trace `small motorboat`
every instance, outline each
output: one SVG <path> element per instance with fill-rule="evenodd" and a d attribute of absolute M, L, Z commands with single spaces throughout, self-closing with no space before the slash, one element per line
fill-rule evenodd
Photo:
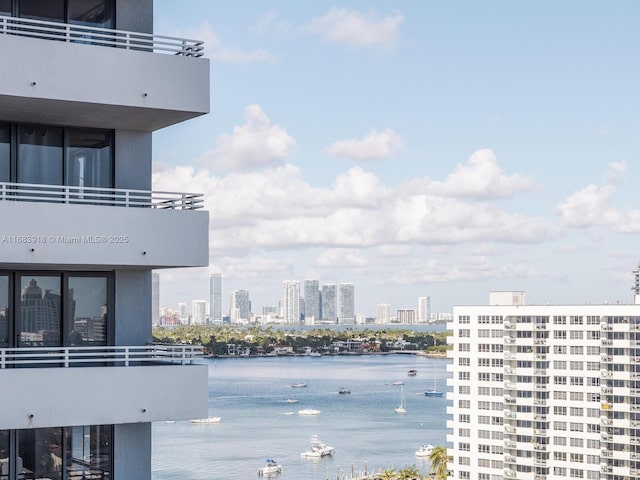
<path fill-rule="evenodd" d="M 220 423 L 221 419 L 221 417 L 209 417 L 205 418 L 199 419 L 194 419 L 190 420 L 191 423 L 198 424 L 215 424 Z"/>
<path fill-rule="evenodd" d="M 286 400 L 286 403 L 297 403 L 300 401 L 296 399 L 292 399 L 290 398 Z"/>
<path fill-rule="evenodd" d="M 291 384 L 291 387 L 294 388 L 303 388 L 307 387 L 307 384 L 303 382 L 297 382 L 299 383 L 295 383 Z"/>
<path fill-rule="evenodd" d="M 258 470 L 258 476 L 266 476 L 280 473 L 282 470 L 282 466 L 272 459 L 266 459 L 266 465 Z"/>
<path fill-rule="evenodd" d="M 430 456 L 434 448 L 433 445 L 429 444 L 425 444 L 420 447 L 414 454 L 418 457 L 426 457 Z"/>
<path fill-rule="evenodd" d="M 320 410 L 312 409 L 302 409 L 298 411 L 298 414 L 304 416 L 311 416 L 318 415 L 320 414 Z"/>
<path fill-rule="evenodd" d="M 319 458 L 332 455 L 334 452 L 334 447 L 326 445 L 320 441 L 317 435 L 313 435 L 311 438 L 311 444 L 309 449 L 301 453 L 301 457 L 315 458 Z"/>
<path fill-rule="evenodd" d="M 350 390 L 343 388 L 342 388 L 337 392 L 341 395 L 349 394 L 351 393 Z"/>
<path fill-rule="evenodd" d="M 408 372 L 408 376 L 416 376 L 417 374 L 417 370 L 415 369 L 410 369 Z"/>
<path fill-rule="evenodd" d="M 397 382 L 393 382 L 392 385 L 397 386 L 404 385 L 404 381 L 395 381 Z"/>

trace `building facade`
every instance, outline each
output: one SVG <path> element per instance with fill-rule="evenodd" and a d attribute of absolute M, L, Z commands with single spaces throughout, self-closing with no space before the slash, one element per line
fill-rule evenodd
<path fill-rule="evenodd" d="M 376 309 L 376 324 L 389 324 L 391 319 L 391 308 L 390 304 L 382 303 L 381 304 L 377 304 Z"/>
<path fill-rule="evenodd" d="M 321 316 L 320 291 L 319 280 L 304 280 L 304 301 L 305 307 L 304 311 L 305 323 L 312 323 L 316 320 L 320 320 Z"/>
<path fill-rule="evenodd" d="M 341 283 L 338 285 L 337 306 L 338 323 L 343 324 L 351 324 L 355 323 L 355 291 L 353 283 Z"/>
<path fill-rule="evenodd" d="M 289 323 L 291 324 L 300 322 L 300 285 L 298 281 L 293 280 L 283 282 L 283 297 L 282 301 L 283 317 L 285 323 Z"/>
<path fill-rule="evenodd" d="M 246 290 L 241 289 L 232 291 L 230 298 L 230 318 L 232 321 L 243 320 L 248 320 L 250 315 L 251 309 L 249 294 L 250 293 Z"/>
<path fill-rule="evenodd" d="M 209 112 L 209 62 L 202 57 L 202 43 L 154 35 L 152 0 L 15 0 L 0 2 L 0 217 L 3 221 L 0 255 L 0 384 L 3 396 L 0 420 L 0 477 L 9 480 L 28 478 L 74 479 L 88 478 L 149 480 L 151 476 L 151 421 L 182 420 L 207 415 L 207 366 L 163 360 L 168 352 L 189 359 L 202 353 L 196 348 L 167 345 L 162 353 L 152 345 L 151 326 L 154 316 L 152 269 L 208 266 L 208 217 L 201 194 L 151 191 L 151 132 Z"/>
<path fill-rule="evenodd" d="M 192 300 L 191 319 L 191 324 L 196 325 L 202 325 L 206 324 L 207 316 L 207 302 L 204 300 Z"/>
<path fill-rule="evenodd" d="M 152 325 L 158 324 L 160 321 L 160 277 L 158 273 L 154 272 L 152 274 L 152 315 L 151 317 Z"/>
<path fill-rule="evenodd" d="M 496 479 L 549 480 L 576 478 L 595 480 L 632 480 L 640 477 L 640 304 L 590 305 L 526 305 L 524 292 L 497 292 L 491 294 L 489 305 L 455 307 L 452 321 L 447 325 L 454 333 L 449 340 L 452 346 L 448 398 L 452 402 L 448 409 L 452 461 L 449 466 L 454 479 L 492 480 Z"/>
<path fill-rule="evenodd" d="M 417 320 L 417 314 L 415 309 L 397 309 L 396 319 L 397 323 L 404 324 L 415 324 Z"/>
<path fill-rule="evenodd" d="M 210 277 L 210 318 L 212 324 L 221 324 L 223 316 L 222 314 L 223 310 L 222 300 L 223 298 L 223 279 L 221 274 L 212 274 Z"/>
<path fill-rule="evenodd" d="M 336 284 L 323 284 L 321 290 L 321 307 L 322 319 L 329 322 L 334 323 L 337 321 L 337 288 Z"/>

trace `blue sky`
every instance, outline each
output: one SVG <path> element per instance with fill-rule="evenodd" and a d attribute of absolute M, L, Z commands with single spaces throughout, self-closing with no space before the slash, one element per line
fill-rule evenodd
<path fill-rule="evenodd" d="M 489 290 L 525 290 L 530 303 L 630 302 L 631 271 L 639 259 L 640 211 L 637 199 L 640 108 L 638 55 L 640 32 L 634 22 L 640 13 L 638 2 L 374 1 L 321 2 L 267 1 L 155 0 L 155 33 L 203 40 L 211 66 L 211 114 L 154 133 L 154 189 L 205 193 L 210 217 L 210 268 L 161 271 L 161 304 L 175 308 L 179 302 L 208 298 L 208 274 L 222 272 L 226 293 L 241 288 L 249 290 L 254 311 L 280 300 L 283 280 L 317 279 L 322 283 L 355 283 L 357 313 L 372 316 L 377 303 L 390 303 L 392 309 L 417 307 L 417 296 L 431 296 L 432 311 L 449 311 L 455 304 L 486 304 Z"/>

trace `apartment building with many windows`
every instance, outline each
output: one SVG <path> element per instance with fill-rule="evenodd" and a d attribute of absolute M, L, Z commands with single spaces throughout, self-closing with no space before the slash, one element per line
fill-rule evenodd
<path fill-rule="evenodd" d="M 200 42 L 156 35 L 153 31 L 153 0 L 0 0 L 0 220 L 0 392 L 0 480 L 144 479 L 151 479 L 151 422 L 207 416 L 207 373 L 205 365 L 190 364 L 202 351 L 192 347 L 151 344 L 152 269 L 208 265 L 208 216 L 201 194 L 151 191 L 151 132 L 203 114 L 209 111 L 209 67 Z"/>
<path fill-rule="evenodd" d="M 451 461 L 449 467 L 455 479 L 491 480 L 508 479 L 554 480 L 567 478 L 597 480 L 630 480 L 640 478 L 640 304 L 574 305 L 526 305 L 524 292 L 493 292 L 488 306 L 455 306 L 452 323 L 447 324 L 454 334 L 451 338 L 449 391 L 448 423 Z"/>

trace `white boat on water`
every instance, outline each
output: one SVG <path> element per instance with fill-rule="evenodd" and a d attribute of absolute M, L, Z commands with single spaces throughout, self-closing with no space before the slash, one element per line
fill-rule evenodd
<path fill-rule="evenodd" d="M 426 457 L 430 456 L 434 448 L 432 444 L 425 444 L 427 445 L 422 445 L 414 454 L 418 457 Z"/>
<path fill-rule="evenodd" d="M 313 435 L 311 438 L 311 443 L 309 449 L 301 453 L 301 457 L 315 458 L 319 458 L 332 455 L 334 452 L 334 447 L 326 445 L 320 441 L 317 435 Z"/>
<path fill-rule="evenodd" d="M 303 382 L 292 383 L 291 386 L 293 388 L 303 388 L 307 387 L 307 384 Z"/>
<path fill-rule="evenodd" d="M 302 409 L 298 411 L 299 416 L 300 415 L 307 416 L 311 416 L 318 415 L 320 414 L 320 410 L 312 409 Z"/>
<path fill-rule="evenodd" d="M 190 420 L 191 423 L 198 424 L 213 424 L 220 423 L 221 419 L 221 417 L 209 417 L 205 418 L 199 419 L 194 419 Z"/>
<path fill-rule="evenodd" d="M 401 386 L 400 402 L 399 406 L 395 408 L 395 412 L 401 414 L 402 414 L 406 413 L 405 402 L 404 392 L 404 388 L 402 384 Z"/>
<path fill-rule="evenodd" d="M 266 465 L 258 470 L 258 476 L 267 476 L 280 473 L 282 470 L 282 466 L 272 459 L 266 459 Z"/>
<path fill-rule="evenodd" d="M 286 400 L 286 403 L 297 403 L 300 401 L 296 399 L 292 399 L 290 398 Z"/>

